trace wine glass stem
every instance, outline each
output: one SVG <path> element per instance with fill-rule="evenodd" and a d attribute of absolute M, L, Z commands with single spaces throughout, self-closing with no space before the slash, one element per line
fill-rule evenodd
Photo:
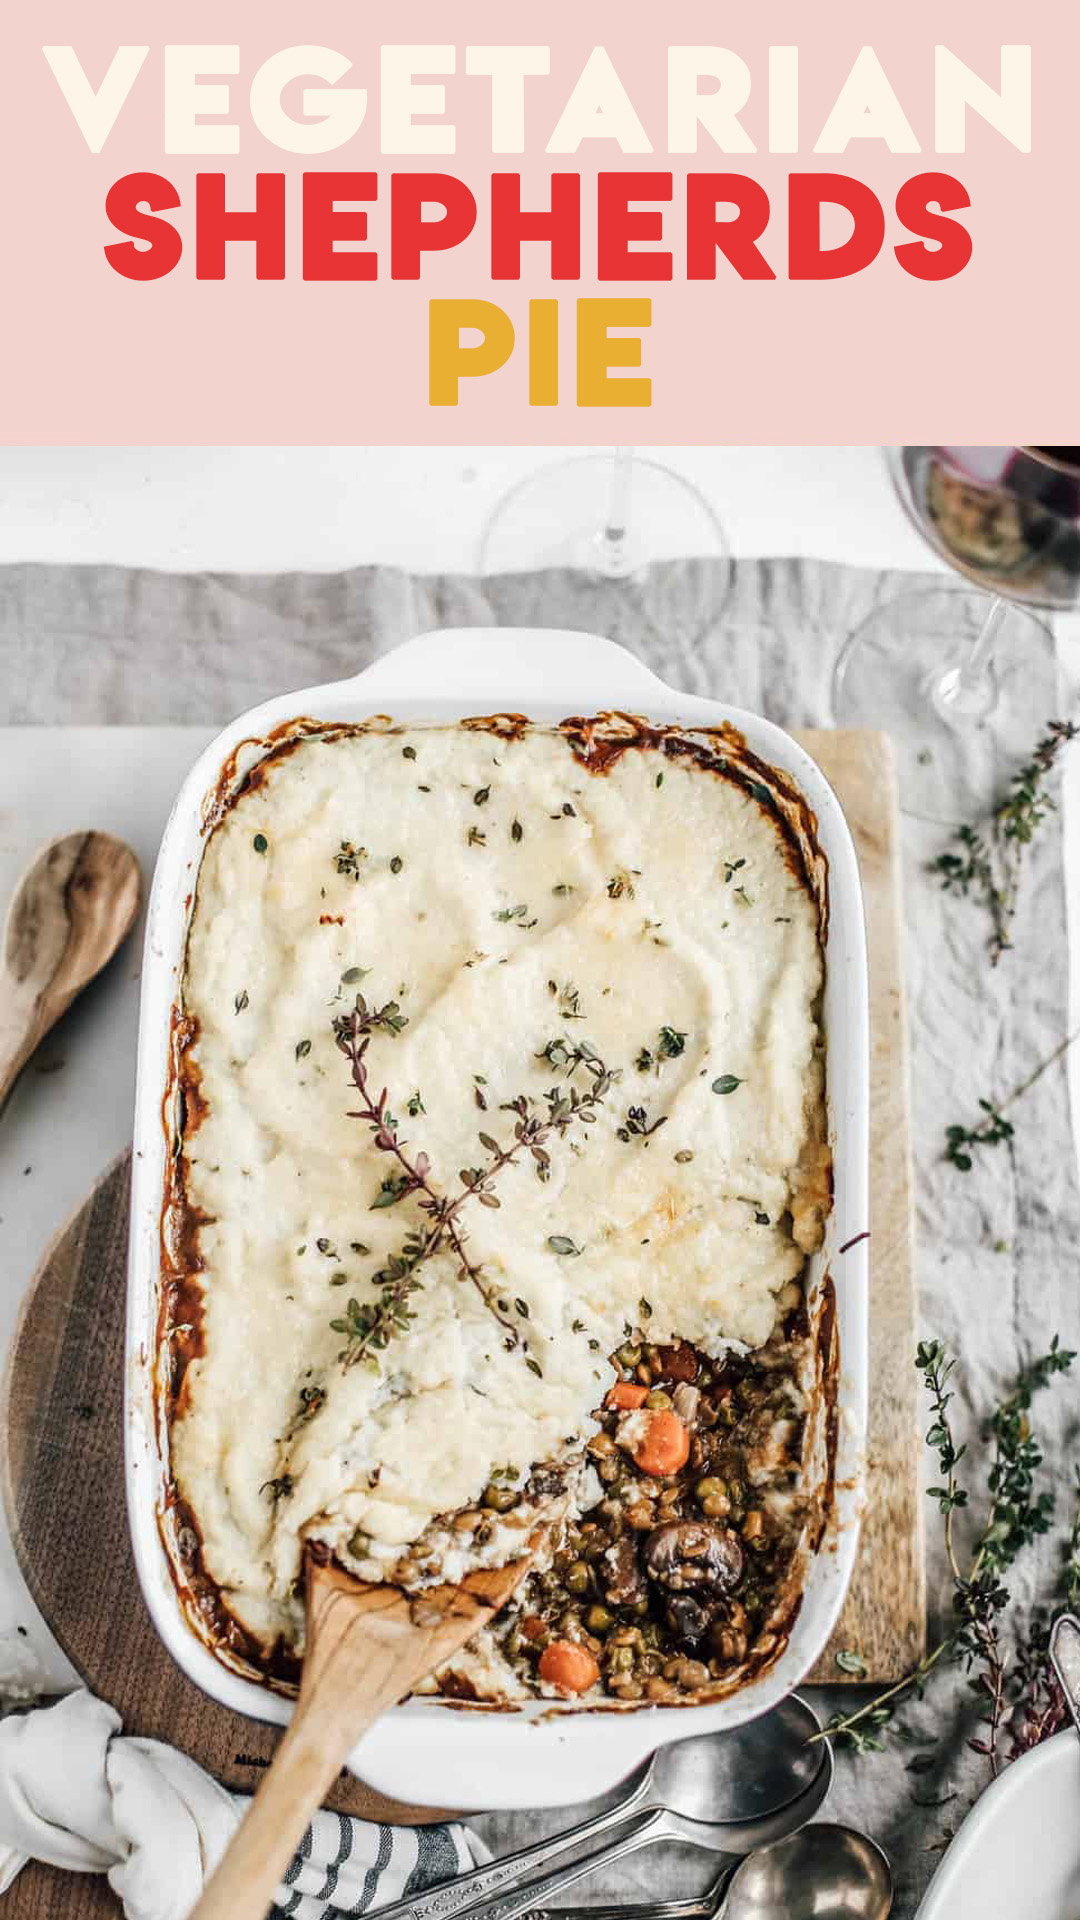
<path fill-rule="evenodd" d="M 995 643 L 1007 610 L 1006 601 L 1000 594 L 991 598 L 979 630 L 954 660 L 943 669 L 931 686 L 931 698 L 941 717 L 973 721 L 987 718 L 997 703 L 997 689 L 990 667 Z"/>
<path fill-rule="evenodd" d="M 633 453 L 633 447 L 616 447 L 613 452 L 612 473 L 606 520 L 603 531 L 604 542 L 619 549 L 625 542 L 629 524 Z"/>
<path fill-rule="evenodd" d="M 962 679 L 970 684 L 982 681 L 988 669 L 998 634 L 1006 613 L 1006 600 L 1000 595 L 993 595 L 989 605 L 981 629 L 971 642 L 960 670 Z"/>

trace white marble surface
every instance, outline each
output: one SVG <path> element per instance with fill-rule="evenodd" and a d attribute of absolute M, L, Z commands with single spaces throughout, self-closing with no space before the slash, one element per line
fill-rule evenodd
<path fill-rule="evenodd" d="M 245 571 L 343 568 L 372 561 L 418 570 L 470 570 L 485 520 L 509 485 L 559 455 L 551 448 L 142 448 L 0 449 L 0 564 L 10 560 L 95 561 L 164 568 Z M 878 447 L 660 447 L 644 450 L 649 459 L 668 463 L 707 494 L 736 555 L 807 555 L 878 567 L 928 568 L 937 564 L 896 503 Z M 673 556 L 685 553 L 677 494 L 662 543 Z"/>
<path fill-rule="evenodd" d="M 0 564 L 10 560 L 103 561 L 184 569 L 327 568 L 379 560 L 422 570 L 469 565 L 486 515 L 506 485 L 548 457 L 547 450 L 316 449 L 0 449 Z M 0 1340 L 7 1342 L 24 1288 L 50 1238 L 129 1139 L 141 930 L 104 979 L 85 996 L 42 1050 L 40 1065 L 64 1061 L 56 1072 L 27 1071 L 0 1123 Z M 148 881 L 162 827 L 179 781 L 209 734 L 198 729 L 0 729 L 0 911 L 31 853 L 51 835 L 90 825 L 120 834 L 135 847 Z M 736 554 L 803 553 L 871 565 L 927 569 L 930 557 L 893 500 L 877 449 L 651 449 L 705 489 L 722 515 Z M 66 1669 L 20 1580 L 4 1528 L 0 1527 L 0 1688 L 63 1681 Z M 1074 875 L 1080 770 L 1074 761 L 1067 806 L 1071 871 Z M 1080 623 L 1073 621 L 1063 638 L 1072 681 L 1080 680 Z M 680 552 L 678 526 L 671 526 L 670 550 Z"/>

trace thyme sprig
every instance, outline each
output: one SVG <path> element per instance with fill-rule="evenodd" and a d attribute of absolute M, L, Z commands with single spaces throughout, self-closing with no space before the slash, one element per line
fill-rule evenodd
<path fill-rule="evenodd" d="M 942 1639 L 908 1674 L 850 1714 L 834 1716 L 822 1733 L 861 1752 L 880 1750 L 898 1698 L 912 1693 L 921 1698 L 933 1670 L 941 1664 L 959 1664 L 970 1674 L 973 1688 L 987 1699 L 987 1737 L 971 1742 L 997 1769 L 999 1740 L 1005 1708 L 1007 1661 L 1000 1644 L 999 1621 L 1011 1598 L 1004 1580 L 1023 1548 L 1050 1529 L 1053 1495 L 1036 1485 L 1043 1454 L 1027 1419 L 1035 1395 L 1070 1368 L 1076 1354 L 1062 1348 L 1056 1335 L 1047 1352 L 1021 1371 L 1013 1390 L 988 1420 L 984 1435 L 994 1443 L 986 1478 L 986 1509 L 968 1564 L 963 1566 L 955 1542 L 953 1515 L 970 1502 L 956 1471 L 967 1450 L 956 1443 L 949 1410 L 953 1396 L 950 1384 L 956 1363 L 940 1340 L 920 1342 L 915 1359 L 931 1401 L 932 1420 L 925 1439 L 937 1454 L 942 1483 L 927 1490 L 944 1517 L 944 1543 L 953 1583 L 951 1627 Z"/>
<path fill-rule="evenodd" d="M 959 827 L 953 836 L 961 851 L 944 850 L 930 865 L 946 892 L 973 897 L 989 914 L 991 925 L 988 947 L 993 966 L 1012 947 L 1011 930 L 1017 903 L 1023 855 L 1045 817 L 1057 807 L 1046 786 L 1060 751 L 1080 733 L 1080 726 L 1070 721 L 1050 720 L 1029 761 L 1014 774 L 1005 793 L 982 830 L 969 822 Z"/>
<path fill-rule="evenodd" d="M 616 1077 L 588 1045 L 568 1050 L 577 1056 L 566 1070 L 571 1074 L 582 1065 L 590 1078 L 587 1089 L 552 1087 L 538 1104 L 523 1093 L 499 1107 L 514 1116 L 512 1137 L 505 1145 L 485 1130 L 477 1136 L 488 1157 L 478 1166 L 459 1170 L 459 1189 L 453 1197 L 440 1191 L 433 1180 L 430 1159 L 422 1150 L 411 1152 L 388 1105 L 387 1088 L 375 1095 L 368 1074 L 368 1052 L 373 1035 L 381 1031 L 396 1037 L 408 1022 L 395 1001 L 376 1009 L 359 993 L 352 1011 L 333 1020 L 336 1042 L 349 1061 L 352 1080 L 362 1104 L 348 1116 L 368 1122 L 376 1148 L 395 1160 L 397 1172 L 382 1184 L 374 1206 L 396 1206 L 412 1195 L 427 1224 L 409 1233 L 402 1246 L 372 1278 L 380 1290 L 376 1301 L 364 1305 L 350 1298 L 344 1315 L 330 1323 L 347 1338 L 340 1359 L 346 1367 L 375 1360 L 396 1333 L 405 1331 L 414 1317 L 407 1302 L 423 1285 L 417 1270 L 447 1242 L 454 1253 L 460 1279 L 470 1281 L 503 1331 L 508 1350 L 522 1344 L 520 1333 L 498 1291 L 484 1279 L 482 1265 L 470 1257 L 460 1214 L 470 1199 L 492 1210 L 502 1205 L 494 1188 L 501 1173 L 525 1153 L 532 1157 L 539 1179 L 547 1179 L 550 1164 L 549 1141 L 563 1136 L 572 1126 L 592 1124 L 598 1107 Z M 539 1057 L 553 1061 L 551 1042 Z"/>
<path fill-rule="evenodd" d="M 1074 1501 L 1072 1522 L 1064 1548 L 1054 1608 L 1037 1610 L 1026 1635 L 1018 1641 L 1012 1679 L 1012 1699 L 1009 1711 L 1011 1742 L 1008 1758 L 1015 1759 L 1059 1730 L 1069 1719 L 1069 1711 L 1048 1654 L 1053 1622 L 1063 1610 L 1075 1613 L 1080 1597 L 1080 1469 L 1074 1468 Z"/>
<path fill-rule="evenodd" d="M 969 1172 L 973 1166 L 972 1151 L 1010 1141 L 1015 1135 L 1015 1126 L 1005 1118 L 1006 1111 L 1022 1098 L 1046 1071 L 1065 1055 L 1080 1035 L 1080 1027 L 1063 1039 L 1052 1051 L 1001 1104 L 981 1098 L 978 1107 L 986 1117 L 971 1130 L 959 1122 L 946 1127 L 945 1160 L 962 1172 Z"/>
<path fill-rule="evenodd" d="M 996 1145 L 1012 1140 L 1015 1128 L 1004 1116 L 1001 1110 L 985 1099 L 979 1099 L 979 1107 L 986 1117 L 975 1129 L 969 1129 L 957 1122 L 946 1127 L 946 1146 L 945 1159 L 960 1171 L 967 1172 L 972 1168 L 972 1150 Z"/>

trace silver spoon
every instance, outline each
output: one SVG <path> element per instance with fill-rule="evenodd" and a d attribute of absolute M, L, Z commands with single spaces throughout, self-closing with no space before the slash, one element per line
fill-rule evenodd
<path fill-rule="evenodd" d="M 806 1703 L 793 1694 L 770 1712 L 728 1734 L 699 1736 L 671 1743 L 652 1755 L 601 1808 L 571 1827 L 460 1876 L 452 1882 L 380 1910 L 380 1920 L 447 1920 L 554 1862 L 567 1851 L 623 1823 L 632 1813 L 667 1808 L 692 1818 L 743 1823 L 790 1803 L 818 1779 L 826 1742 L 813 1741 L 821 1726 Z"/>
<path fill-rule="evenodd" d="M 893 1886 L 890 1866 L 882 1850 L 864 1834 L 842 1826 L 824 1823 L 809 1826 L 745 1858 L 732 1875 L 719 1913 L 721 1920 L 816 1920 L 886 1920 L 892 1906 Z"/>
<path fill-rule="evenodd" d="M 1055 1622 L 1051 1632 L 1050 1655 L 1053 1668 L 1076 1729 L 1080 1734 L 1080 1620 L 1070 1614 L 1063 1614 Z"/>
<path fill-rule="evenodd" d="M 484 1908 L 482 1920 L 515 1920 L 601 1866 L 606 1867 L 642 1847 L 662 1841 L 679 1841 L 722 1856 L 729 1870 L 737 1865 L 740 1857 L 792 1834 L 812 1818 L 831 1789 L 834 1759 L 828 1742 L 822 1742 L 815 1778 L 803 1792 L 776 1810 L 744 1822 L 694 1820 L 663 1806 L 636 1814 L 611 1841 L 519 1890 L 509 1899 Z"/>
<path fill-rule="evenodd" d="M 885 1857 L 873 1842 L 854 1830 L 825 1824 L 803 1828 L 794 1837 L 748 1857 L 733 1870 L 726 1862 L 705 1892 L 696 1899 L 603 1906 L 533 1914 L 530 1920 L 780 1920 L 797 1920 L 804 1913 L 822 1920 L 847 1916 L 849 1920 L 885 1920 L 892 1902 L 891 1873 Z M 810 1873 L 814 1878 L 792 1898 L 792 1887 L 799 1887 L 799 1875 Z M 778 1867 L 784 1876 L 780 1887 Z"/>

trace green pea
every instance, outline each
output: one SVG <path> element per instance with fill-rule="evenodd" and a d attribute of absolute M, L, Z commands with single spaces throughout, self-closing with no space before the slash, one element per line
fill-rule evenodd
<path fill-rule="evenodd" d="M 483 1497 L 483 1505 L 487 1508 L 500 1513 L 506 1513 L 518 1504 L 518 1493 L 511 1489 L 497 1486 L 492 1482 L 485 1490 Z"/>

